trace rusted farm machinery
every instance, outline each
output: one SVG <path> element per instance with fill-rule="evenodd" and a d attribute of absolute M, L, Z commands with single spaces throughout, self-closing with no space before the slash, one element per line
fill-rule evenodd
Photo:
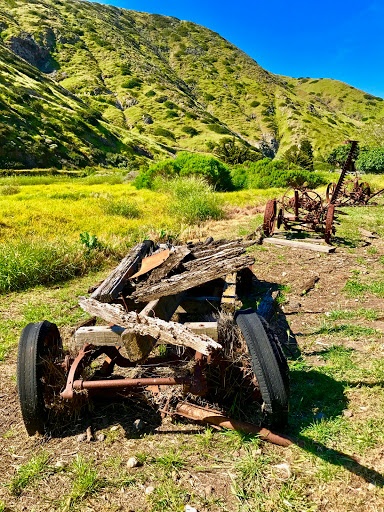
<path fill-rule="evenodd" d="M 241 294 L 249 290 L 253 272 L 248 268 L 255 260 L 244 251 L 252 242 L 241 240 L 215 242 L 211 238 L 204 243 L 159 249 L 149 240 L 135 246 L 115 270 L 97 287 L 89 298 L 80 297 L 80 307 L 94 317 L 74 333 L 75 352 L 64 351 L 60 333 L 55 324 L 45 321 L 27 325 L 22 332 L 19 344 L 17 377 L 20 403 L 25 426 L 29 434 L 50 431 L 53 417 L 72 401 L 96 395 L 135 395 L 150 401 L 165 415 L 177 415 L 211 424 L 256 433 L 266 440 L 286 446 L 290 441 L 272 433 L 260 424 L 276 427 L 284 425 L 287 420 L 289 391 L 288 366 L 282 349 L 266 320 L 251 309 L 235 311 Z M 255 411 L 260 425 L 225 417 L 226 405 L 217 410 L 217 404 L 231 404 L 227 401 L 242 395 Z M 104 321 L 104 325 L 95 325 L 96 317 Z M 206 314 L 216 315 L 206 322 Z"/>
<path fill-rule="evenodd" d="M 326 190 L 326 199 L 329 204 L 333 204 L 338 207 L 347 206 L 365 206 L 375 197 L 381 194 L 384 190 L 384 188 L 373 194 L 368 183 L 361 180 L 357 177 L 345 181 L 345 179 L 347 172 L 356 173 L 353 157 L 358 143 L 357 141 L 348 141 L 344 144 L 351 144 L 351 148 L 342 170 L 340 177 L 337 183 L 329 183 Z"/>
<path fill-rule="evenodd" d="M 278 229 L 282 226 L 287 230 L 311 231 L 323 234 L 325 242 L 329 244 L 332 236 L 336 230 L 334 226 L 336 207 L 347 206 L 365 205 L 374 197 L 382 193 L 384 189 L 372 195 L 369 184 L 358 179 L 345 181 L 346 173 L 354 170 L 354 163 L 353 159 L 357 146 L 357 141 L 348 141 L 344 144 L 352 144 L 337 183 L 329 183 L 326 192 L 326 200 L 325 202 L 317 192 L 306 188 L 300 189 L 289 189 L 279 201 L 272 199 L 267 202 L 264 215 L 263 230 L 266 236 L 272 235 L 276 226 Z"/>
<path fill-rule="evenodd" d="M 278 229 L 282 226 L 287 230 L 303 230 L 323 233 L 326 243 L 330 243 L 331 237 L 335 232 L 334 222 L 335 208 L 334 204 L 325 204 L 317 192 L 307 189 L 289 189 L 278 203 L 277 199 L 272 199 L 268 201 L 265 209 L 263 227 L 264 234 L 268 236 L 272 235 L 276 226 Z"/>

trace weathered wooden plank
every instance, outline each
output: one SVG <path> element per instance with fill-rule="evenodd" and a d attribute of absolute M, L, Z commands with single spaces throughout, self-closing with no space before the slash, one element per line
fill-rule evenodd
<path fill-rule="evenodd" d="M 171 253 L 167 260 L 159 267 L 153 270 L 146 281 L 147 284 L 152 284 L 158 282 L 162 279 L 168 276 L 170 272 L 180 265 L 180 263 L 191 253 L 187 246 L 176 246 L 173 253 Z"/>
<path fill-rule="evenodd" d="M 134 312 L 125 312 L 117 306 L 105 303 L 101 303 L 91 298 L 87 298 L 81 297 L 79 303 L 82 309 L 88 313 L 125 328 L 130 332 L 136 335 L 153 337 L 159 343 L 189 347 L 205 355 L 209 355 L 221 348 L 221 345 L 207 336 L 195 334 L 189 329 L 180 324 L 173 322 L 167 322 L 163 320 L 139 315 Z"/>
<path fill-rule="evenodd" d="M 121 292 L 130 276 L 136 272 L 143 257 L 147 255 L 153 246 L 153 242 L 150 240 L 145 240 L 145 241 L 136 245 L 120 263 L 111 273 L 92 294 L 91 297 L 102 302 L 110 302 L 118 297 L 119 293 Z"/>
<path fill-rule="evenodd" d="M 254 263 L 254 258 L 249 255 L 243 255 L 238 257 L 225 260 L 219 260 L 211 265 L 207 263 L 203 267 L 193 271 L 187 271 L 163 280 L 151 286 L 146 286 L 145 283 L 139 285 L 131 297 L 138 301 L 150 301 L 168 295 L 174 294 L 203 284 L 226 275 L 231 272 L 236 272 Z"/>
<path fill-rule="evenodd" d="M 87 343 L 95 345 L 117 345 L 121 344 L 121 336 L 124 331 L 124 328 L 119 326 L 113 325 L 115 326 L 100 326 L 80 327 L 75 333 L 74 342 L 75 340 L 75 346 L 79 348 L 83 346 Z"/>
<path fill-rule="evenodd" d="M 262 243 L 268 243 L 274 245 L 286 246 L 291 247 L 318 252 L 327 253 L 332 253 L 335 251 L 335 247 L 331 246 L 325 246 L 313 244 L 309 243 L 283 239 L 273 238 L 264 238 Z"/>
<path fill-rule="evenodd" d="M 140 312 L 140 316 L 148 316 L 161 319 L 166 321 L 170 320 L 180 304 L 184 299 L 185 292 L 174 295 L 165 296 L 150 302 L 146 305 L 144 309 Z"/>
<path fill-rule="evenodd" d="M 302 288 L 302 290 L 300 294 L 302 296 L 306 295 L 312 288 L 314 288 L 317 282 L 320 279 L 318 275 L 315 275 L 305 282 Z"/>
<path fill-rule="evenodd" d="M 186 322 L 182 325 L 189 328 L 192 331 L 197 334 L 204 334 L 208 336 L 212 339 L 216 341 L 218 341 L 218 339 L 217 322 Z"/>

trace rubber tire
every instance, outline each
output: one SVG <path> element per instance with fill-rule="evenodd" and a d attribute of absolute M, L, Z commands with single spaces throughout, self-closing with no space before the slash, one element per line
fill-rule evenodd
<path fill-rule="evenodd" d="M 36 323 L 30 323 L 23 330 L 19 341 L 17 367 L 17 382 L 20 406 L 25 426 L 29 435 L 34 435 L 36 432 L 43 433 L 46 429 L 49 417 L 44 398 L 44 383 L 43 381 L 45 369 L 44 364 L 44 358 L 59 356 L 62 352 L 62 343 L 59 331 L 56 325 L 47 321 Z"/>
<path fill-rule="evenodd" d="M 289 374 L 288 365 L 285 356 L 279 343 L 276 339 L 265 320 L 261 317 L 252 309 L 238 310 L 235 315 L 235 320 L 245 339 L 252 364 L 252 368 L 258 383 L 263 402 L 263 421 L 270 426 L 277 427 L 282 427 L 288 422 L 289 378 Z"/>

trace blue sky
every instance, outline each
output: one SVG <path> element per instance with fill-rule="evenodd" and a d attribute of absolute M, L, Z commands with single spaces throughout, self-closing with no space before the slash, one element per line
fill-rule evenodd
<path fill-rule="evenodd" d="M 377 0 L 364 2 L 355 0 L 343 1 L 337 0 L 309 1 L 305 2 L 296 0 L 276 0 L 272 2 L 248 1 L 239 2 L 196 0 L 185 2 L 177 0 L 158 2 L 151 0 L 108 0 L 100 3 L 106 3 L 129 9 L 167 15 L 194 22 L 214 30 L 254 58 L 259 64 L 270 72 L 294 77 L 307 76 L 314 78 L 332 78 L 340 80 L 374 95 L 384 97 L 384 0 Z"/>

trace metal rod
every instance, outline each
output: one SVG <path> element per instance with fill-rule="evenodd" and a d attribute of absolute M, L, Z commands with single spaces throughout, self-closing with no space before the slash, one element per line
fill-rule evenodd
<path fill-rule="evenodd" d="M 262 440 L 285 447 L 287 447 L 293 444 L 290 439 L 273 433 L 268 429 L 246 422 L 238 421 L 225 416 L 220 412 L 212 409 L 208 409 L 184 402 L 177 405 L 176 410 L 176 414 L 193 420 L 218 426 L 224 428 L 235 430 L 239 430 L 247 433 L 258 434 Z"/>
<path fill-rule="evenodd" d="M 116 388 L 139 387 L 158 385 L 170 385 L 191 384 L 191 377 L 168 377 L 166 378 L 140 378 L 136 379 L 128 378 L 124 379 L 102 380 L 98 380 L 84 381 L 80 379 L 73 382 L 73 389 L 77 390 L 92 389 L 105 389 Z"/>

